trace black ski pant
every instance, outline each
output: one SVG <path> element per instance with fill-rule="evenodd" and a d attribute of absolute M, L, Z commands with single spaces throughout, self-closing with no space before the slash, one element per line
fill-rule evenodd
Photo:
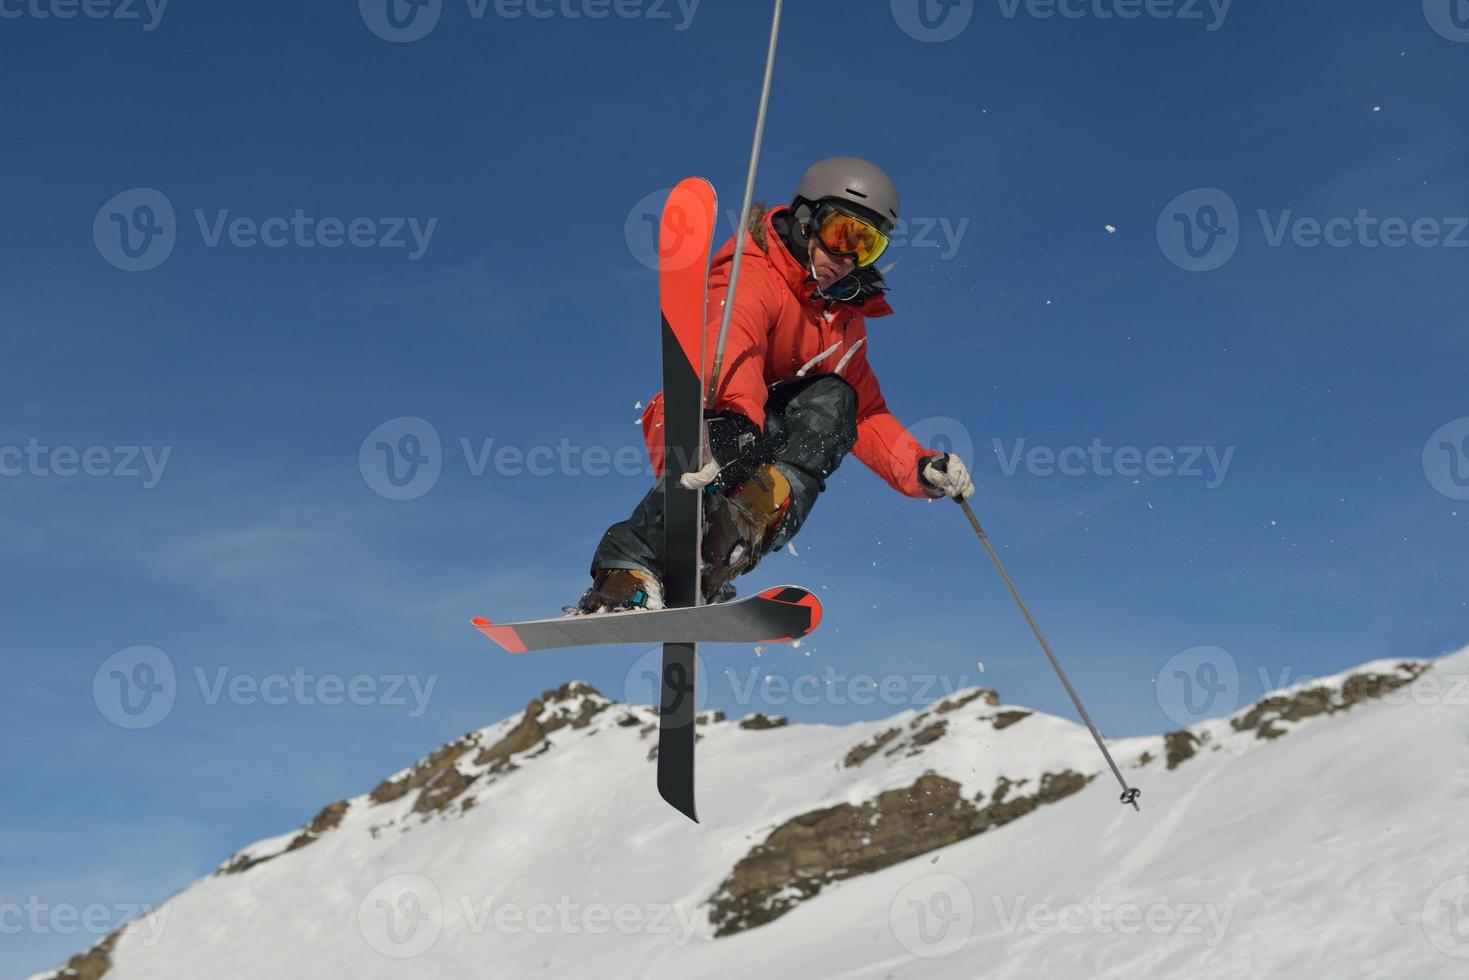
<path fill-rule="evenodd" d="M 791 504 L 766 552 L 784 547 L 804 524 L 819 494 L 826 489 L 826 480 L 856 444 L 857 396 L 852 386 L 836 374 L 825 374 L 776 382 L 768 391 L 764 440 L 766 455 L 781 470 L 791 485 Z M 629 519 L 613 525 L 604 534 L 592 560 L 592 570 L 611 568 L 641 568 L 651 571 L 662 581 L 664 569 L 664 475 L 635 508 Z M 706 526 L 718 509 L 730 505 L 717 483 L 704 491 L 703 502 Z"/>

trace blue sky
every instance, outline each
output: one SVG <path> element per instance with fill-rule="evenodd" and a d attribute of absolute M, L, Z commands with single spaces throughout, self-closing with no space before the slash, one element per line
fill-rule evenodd
<path fill-rule="evenodd" d="M 646 651 L 610 649 L 510 658 L 471 631 L 467 619 L 548 615 L 580 593 L 595 538 L 641 496 L 644 475 L 514 474 L 470 465 L 482 447 L 561 447 L 580 465 L 641 447 L 634 406 L 657 390 L 656 275 L 642 263 L 639 212 L 683 175 L 702 174 L 737 208 L 769 23 L 764 3 L 632 4 L 601 20 L 586 1 L 482 8 L 445 0 L 433 31 L 407 44 L 385 40 L 352 3 L 134 6 L 141 19 L 39 17 L 50 1 L 1 2 L 0 377 L 0 497 L 6 806 L 0 816 L 0 905 L 158 903 L 249 841 L 300 825 L 327 802 L 360 793 L 450 738 L 520 710 L 535 693 L 579 676 L 620 699 Z M 807 164 L 829 154 L 867 155 L 891 171 L 914 221 L 892 253 L 893 317 L 872 325 L 870 356 L 898 417 L 973 447 L 977 510 L 1105 732 L 1118 736 L 1176 728 L 1155 686 L 1200 657 L 1239 676 L 1213 715 L 1279 681 L 1334 672 L 1375 657 L 1436 655 L 1469 643 L 1465 566 L 1469 409 L 1464 388 L 1469 138 L 1462 127 L 1469 35 L 1445 4 L 1235 3 L 1222 18 L 1100 18 L 1106 1 L 1067 18 L 1008 3 L 915 7 L 830 1 L 788 5 L 758 195 L 784 201 Z M 900 498 L 853 460 L 841 468 L 790 555 L 772 556 L 748 584 L 793 581 L 821 591 L 828 620 L 801 649 L 709 648 L 708 706 L 831 722 L 889 714 L 948 685 L 985 683 L 1011 701 L 1069 714 L 1068 704 L 957 508 Z M 400 418 L 422 418 L 440 439 L 437 482 L 414 500 L 387 500 L 358 460 L 368 433 Z M 1207 446 L 1229 467 L 1129 478 L 1071 452 L 1083 475 L 1050 473 L 1042 454 L 1094 445 L 1188 455 Z M 147 728 L 122 728 L 106 696 L 113 666 L 132 678 L 139 658 L 173 668 L 172 708 Z M 6 934 L 0 966 L 7 975 L 43 968 L 99 938 L 49 927 Z M 299 213 L 312 224 L 336 218 L 374 246 L 245 245 L 252 228 Z M 173 236 L 154 269 L 128 272 L 112 215 L 151 224 Z M 816 699 L 737 694 L 763 675 L 820 679 Z M 860 674 L 896 680 L 904 703 L 858 703 Z M 1371 246 L 1389 217 L 1418 230 L 1403 247 Z M 357 703 L 330 704 L 332 678 L 359 683 Z M 1335 224 L 1338 246 L 1315 245 L 1306 218 Z M 251 684 L 289 694 L 263 704 Z"/>

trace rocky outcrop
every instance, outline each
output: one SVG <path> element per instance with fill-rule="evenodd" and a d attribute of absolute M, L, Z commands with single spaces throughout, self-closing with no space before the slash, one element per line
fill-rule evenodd
<path fill-rule="evenodd" d="M 741 720 L 738 724 L 739 728 L 745 730 L 766 730 L 783 727 L 788 724 L 788 719 L 782 716 L 767 716 L 761 713 L 755 713 Z"/>
<path fill-rule="evenodd" d="M 892 728 L 879 733 L 868 740 L 856 746 L 847 753 L 844 759 L 844 766 L 850 768 L 860 765 L 883 747 L 901 734 L 901 728 Z"/>
<path fill-rule="evenodd" d="M 1339 689 L 1321 686 L 1304 689 L 1292 695 L 1279 695 L 1268 697 L 1256 703 L 1249 711 L 1230 721 L 1234 730 L 1240 732 L 1253 731 L 1258 739 L 1274 739 L 1289 733 L 1279 722 L 1291 723 L 1324 714 L 1329 715 L 1345 711 L 1363 702 L 1382 698 L 1386 694 L 1417 679 L 1431 665 L 1421 662 L 1401 662 L 1394 674 L 1365 673 L 1352 675 L 1345 680 Z"/>
<path fill-rule="evenodd" d="M 1203 744 L 1204 739 L 1187 730 L 1183 730 L 1164 735 L 1164 750 L 1167 769 L 1171 771 L 1183 762 L 1194 756 L 1197 748 Z"/>
<path fill-rule="evenodd" d="M 997 712 L 992 718 L 992 722 L 996 730 L 1003 730 L 1032 715 L 1032 712 L 1020 710 Z"/>
<path fill-rule="evenodd" d="M 718 936 L 732 935 L 774 920 L 833 882 L 875 871 L 994 828 L 1078 790 L 1091 778 L 1068 771 L 1044 776 L 1038 793 L 1002 803 L 1006 790 L 998 789 L 996 802 L 984 808 L 961 797 L 959 782 L 928 772 L 907 788 L 888 791 L 863 805 L 842 804 L 805 813 L 782 824 L 740 861 L 710 899 L 710 918 Z"/>
<path fill-rule="evenodd" d="M 71 957 L 65 965 L 53 975 L 52 980 L 99 980 L 110 971 L 112 950 L 122 930 L 118 930 L 109 935 L 96 945 L 84 953 Z"/>

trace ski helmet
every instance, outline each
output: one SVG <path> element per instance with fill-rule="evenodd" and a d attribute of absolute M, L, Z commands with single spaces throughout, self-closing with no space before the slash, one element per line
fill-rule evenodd
<path fill-rule="evenodd" d="M 806 202 L 813 206 L 824 199 L 837 199 L 850 206 L 885 234 L 892 231 L 899 216 L 899 195 L 893 182 L 884 171 L 871 162 L 852 157 L 834 157 L 817 162 L 806 172 L 795 193 L 796 206 Z"/>

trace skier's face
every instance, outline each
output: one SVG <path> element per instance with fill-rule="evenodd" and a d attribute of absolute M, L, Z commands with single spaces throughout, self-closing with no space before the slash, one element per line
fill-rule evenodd
<path fill-rule="evenodd" d="M 808 242 L 809 253 L 812 257 L 812 263 L 818 289 L 825 290 L 855 270 L 855 261 L 850 257 L 834 257 L 821 246 L 814 233 Z"/>

